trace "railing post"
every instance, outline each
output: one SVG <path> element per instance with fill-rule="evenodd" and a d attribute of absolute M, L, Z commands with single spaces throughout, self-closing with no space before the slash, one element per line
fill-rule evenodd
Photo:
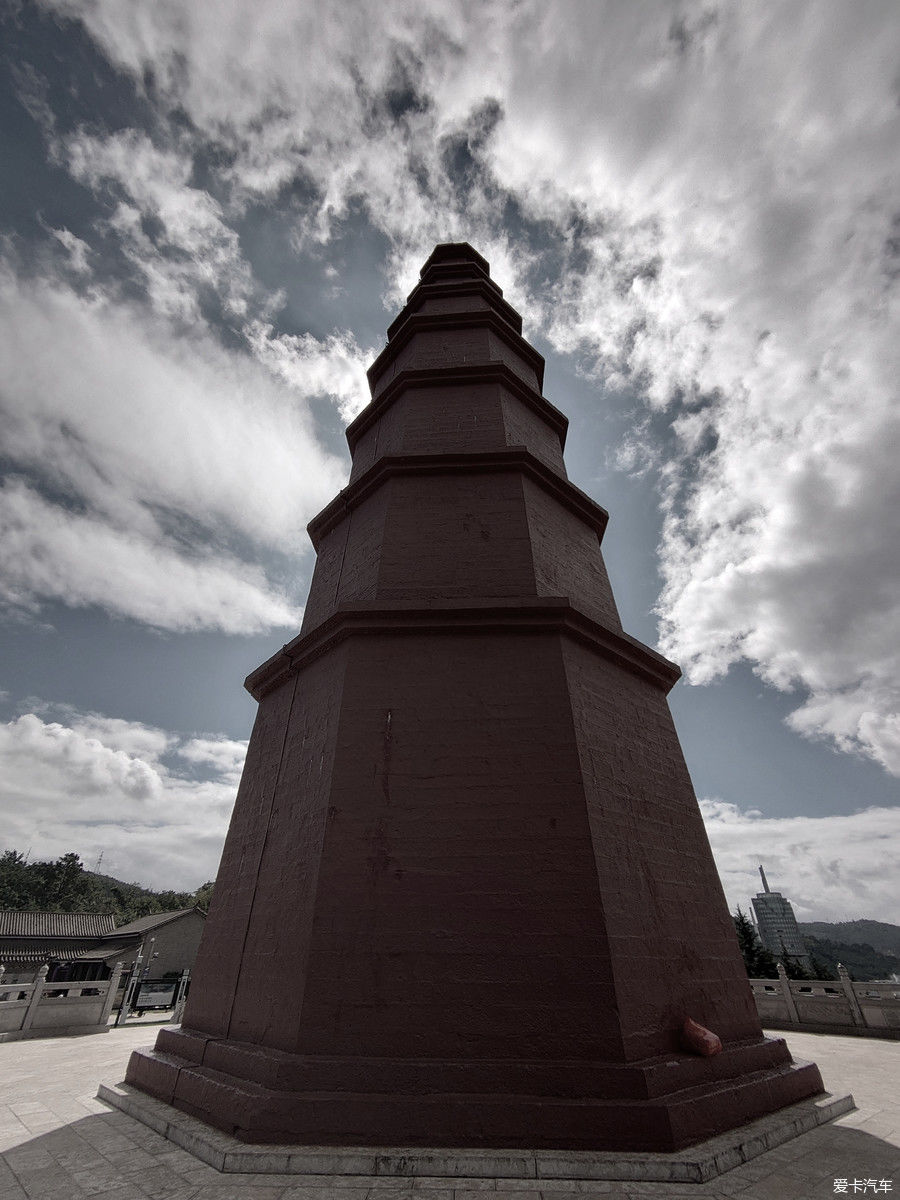
<path fill-rule="evenodd" d="M 790 983 L 783 962 L 777 961 L 777 968 L 778 980 L 788 1013 L 788 1019 L 793 1024 L 799 1024 L 799 1018 L 793 996 L 790 989 Z"/>
<path fill-rule="evenodd" d="M 20 1029 L 24 1031 L 30 1029 L 34 1020 L 37 1008 L 41 1000 L 49 968 L 45 963 L 38 971 L 33 982 L 33 989 Z"/>
<path fill-rule="evenodd" d="M 838 972 L 841 984 L 850 1007 L 853 1024 L 859 1026 L 866 1026 L 866 1021 L 847 970 L 842 963 L 838 963 Z"/>
<path fill-rule="evenodd" d="M 173 1013 L 173 1023 L 181 1025 L 186 1001 L 187 990 L 190 978 L 190 970 L 185 968 L 178 982 L 177 995 Z"/>
<path fill-rule="evenodd" d="M 118 986 L 123 967 L 123 962 L 117 962 L 108 983 L 108 990 L 104 1002 L 100 1019 L 99 1024 L 104 1025 L 108 1023 L 109 1018 L 114 999 Z"/>

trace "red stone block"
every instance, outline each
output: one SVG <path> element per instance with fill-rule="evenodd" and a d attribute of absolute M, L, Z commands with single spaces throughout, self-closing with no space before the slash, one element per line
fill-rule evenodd
<path fill-rule="evenodd" d="M 134 1054 L 127 1080 L 247 1142 L 673 1150 L 822 1090 L 816 1067 L 792 1065 L 783 1040 L 763 1038 L 730 918 L 666 700 L 678 668 L 623 633 L 600 550 L 607 513 L 567 481 L 562 459 L 566 419 L 541 396 L 543 360 L 521 337 L 521 323 L 471 246 L 438 246 L 369 374 L 374 400 L 347 430 L 354 461 L 349 486 L 309 525 L 318 558 L 301 634 L 247 679 L 259 710 L 182 1029 L 162 1031 L 155 1051 Z M 685 1052 L 679 1037 L 687 1017 L 717 1032 L 724 1049 L 709 1059 Z"/>

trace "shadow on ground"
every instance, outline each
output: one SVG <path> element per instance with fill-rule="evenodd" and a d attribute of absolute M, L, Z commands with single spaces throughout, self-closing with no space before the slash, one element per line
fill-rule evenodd
<path fill-rule="evenodd" d="M 82 1197 L 101 1197 L 105 1200 L 302 1200 L 384 1198 L 387 1192 L 395 1200 L 414 1194 L 421 1200 L 477 1200 L 475 1193 L 496 1190 L 507 1200 L 535 1200 L 543 1194 L 555 1200 L 570 1196 L 666 1197 L 695 1196 L 701 1198 L 741 1196 L 744 1200 L 822 1200 L 835 1194 L 835 1180 L 847 1180 L 847 1194 L 874 1196 L 900 1189 L 900 1149 L 889 1141 L 840 1123 L 820 1127 L 706 1184 L 695 1184 L 522 1180 L 409 1179 L 342 1176 L 223 1175 L 123 1113 L 111 1110 L 50 1128 L 10 1147 L 0 1158 L 0 1198 L 6 1200 L 78 1200 Z"/>

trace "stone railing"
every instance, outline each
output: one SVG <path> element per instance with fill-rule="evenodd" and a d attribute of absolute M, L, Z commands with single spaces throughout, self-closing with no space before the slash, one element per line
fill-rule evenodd
<path fill-rule="evenodd" d="M 122 967 L 119 962 L 108 980 L 47 983 L 48 967 L 44 966 L 26 983 L 21 976 L 9 977 L 0 971 L 0 1041 L 73 1032 L 101 1032 L 106 1030 Z"/>
<path fill-rule="evenodd" d="M 900 983 L 852 982 L 845 968 L 840 966 L 838 980 L 789 980 L 783 966 L 778 963 L 778 979 L 750 979 L 750 985 L 763 1026 L 838 1032 L 900 1038 Z"/>

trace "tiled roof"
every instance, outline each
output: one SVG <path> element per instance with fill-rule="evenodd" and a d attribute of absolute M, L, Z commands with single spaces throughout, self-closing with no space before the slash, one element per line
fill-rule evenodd
<path fill-rule="evenodd" d="M 0 936 L 65 938 L 70 937 L 101 937 L 115 931 L 115 919 L 112 913 L 85 913 L 51 912 L 28 910 L 0 910 Z"/>
<path fill-rule="evenodd" d="M 77 958 L 98 959 L 104 957 L 90 947 L 96 943 L 82 939 L 75 941 L 70 940 L 60 944 L 47 939 L 37 942 L 23 939 L 21 942 L 0 947 L 0 962 L 9 970 L 16 964 L 41 964 L 59 960 L 71 960 Z"/>
<path fill-rule="evenodd" d="M 163 913 L 152 914 L 129 923 L 107 932 L 117 938 L 122 934 L 143 933 L 158 927 L 194 911 L 193 907 L 186 909 Z"/>
<path fill-rule="evenodd" d="M 94 944 L 90 947 L 68 956 L 71 960 L 109 960 L 121 956 L 123 961 L 133 959 L 138 949 L 139 943 L 137 937 L 125 942 L 118 942 L 114 939 L 108 939 Z"/>

